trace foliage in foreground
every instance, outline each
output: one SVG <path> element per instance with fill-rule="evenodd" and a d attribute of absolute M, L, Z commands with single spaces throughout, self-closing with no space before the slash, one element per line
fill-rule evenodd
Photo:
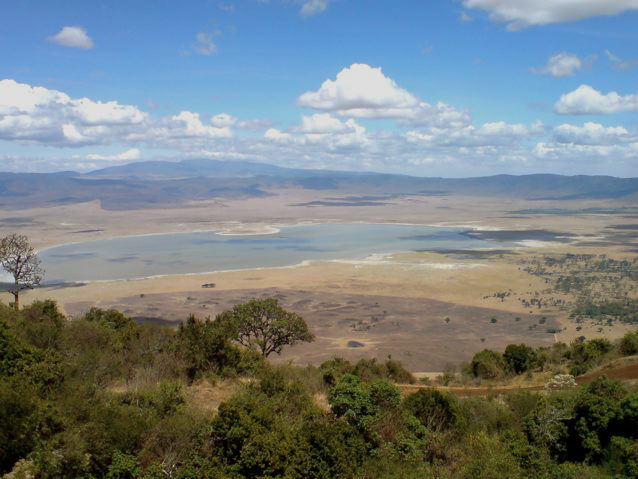
<path fill-rule="evenodd" d="M 117 311 L 93 309 L 81 318 L 66 320 L 51 301 L 38 302 L 18 313 L 0 305 L 0 474 L 10 473 L 9 477 L 142 479 L 169 478 L 187 479 L 296 478 L 347 479 L 474 478 L 613 479 L 638 477 L 638 394 L 604 377 L 579 388 L 548 393 L 517 392 L 502 398 L 459 398 L 432 388 L 424 388 L 404 398 L 393 382 L 409 382 L 411 375 L 397 362 L 329 360 L 318 368 L 273 367 L 264 362 L 260 353 L 236 345 L 232 330 L 221 322 L 189 319 L 178 330 L 138 325 Z M 516 344 L 501 355 L 482 353 L 477 370 L 492 374 L 496 365 L 508 375 L 538 364 L 538 351 Z M 214 383 L 222 378 L 236 378 L 238 392 L 220 405 L 217 412 L 192 399 L 192 392 L 202 378 Z M 596 343 L 569 349 L 569 354 L 586 356 L 607 346 Z M 622 347 L 632 351 L 633 336 L 628 336 Z"/>
<path fill-rule="evenodd" d="M 605 338 L 595 338 L 588 340 L 584 338 L 580 338 L 567 345 L 563 343 L 557 343 L 550 347 L 540 347 L 535 349 L 524 344 L 509 344 L 503 353 L 487 349 L 475 354 L 471 362 L 463 368 L 465 375 L 471 378 L 482 380 L 500 380 L 535 371 L 543 371 L 562 368 L 574 376 L 582 375 L 603 364 L 615 359 L 638 354 L 638 331 L 626 333 L 616 345 Z"/>

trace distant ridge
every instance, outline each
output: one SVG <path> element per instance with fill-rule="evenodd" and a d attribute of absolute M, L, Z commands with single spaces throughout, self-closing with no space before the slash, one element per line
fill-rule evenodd
<path fill-rule="evenodd" d="M 83 174 L 72 172 L 44 173 L 0 173 L 0 208 L 13 209 L 69 204 L 97 200 L 107 209 L 127 209 L 177 206 L 190 201 L 224 198 L 237 198 L 265 196 L 290 188 L 331 191 L 343 195 L 369 196 L 382 195 L 457 195 L 519 198 L 533 200 L 621 199 L 626 202 L 638 202 L 638 178 L 620 178 L 608 176 L 567 176 L 552 174 L 504 175 L 470 178 L 432 178 L 368 172 L 349 172 L 325 170 L 295 169 L 254 162 L 194 159 L 177 162 L 148 161 L 110 167 Z"/>
<path fill-rule="evenodd" d="M 224 178 L 245 178 L 263 176 L 268 176 L 284 178 L 341 175 L 349 176 L 361 174 L 360 173 L 324 170 L 301 169 L 282 167 L 270 164 L 238 160 L 229 161 L 208 159 L 190 159 L 177 162 L 159 161 L 150 161 L 138 162 L 104 168 L 87 173 L 86 177 L 93 177 L 153 179 L 177 179 L 199 177 Z"/>

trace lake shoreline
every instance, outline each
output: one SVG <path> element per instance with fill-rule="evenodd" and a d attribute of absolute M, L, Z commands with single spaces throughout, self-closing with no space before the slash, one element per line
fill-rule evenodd
<path fill-rule="evenodd" d="M 69 243 L 41 250 L 43 261 L 47 269 L 54 271 L 52 282 L 79 283 L 142 280 L 168 276 L 201 275 L 249 270 L 298 268 L 314 262 L 343 262 L 355 264 L 386 263 L 391 256 L 426 249 L 434 251 L 456 248 L 479 251 L 503 248 L 504 244 L 466 236 L 468 230 L 448 225 L 426 225 L 409 223 L 351 222 L 328 223 L 324 222 L 302 222 L 292 225 L 262 225 L 266 229 L 246 232 L 245 223 L 232 231 L 228 228 L 193 232 L 159 233 L 125 236 L 113 238 Z M 186 265 L 193 258 L 211 265 L 211 269 L 197 272 L 195 264 Z M 104 271 L 107 277 L 79 276 L 85 271 Z M 153 238 L 143 246 L 137 239 Z M 144 268 L 156 270 L 143 275 Z M 65 273 L 55 273 L 56 269 Z M 229 267 L 234 262 L 237 266 Z"/>

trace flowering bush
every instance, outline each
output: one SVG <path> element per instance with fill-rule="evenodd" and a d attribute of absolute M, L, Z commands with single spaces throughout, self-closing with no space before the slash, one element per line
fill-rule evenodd
<path fill-rule="evenodd" d="M 551 378 L 545 385 L 546 390 L 554 390 L 571 388 L 577 386 L 574 376 L 569 374 L 559 374 Z"/>

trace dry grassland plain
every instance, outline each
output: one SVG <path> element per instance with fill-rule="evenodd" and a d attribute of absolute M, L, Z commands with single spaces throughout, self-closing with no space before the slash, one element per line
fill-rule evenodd
<path fill-rule="evenodd" d="M 98 202 L 16 211 L 0 211 L 0 231 L 2 235 L 15 232 L 28 235 L 37 248 L 130 235 L 199 231 L 249 233 L 259 232 L 278 225 L 337 222 L 402 223 L 455 226 L 488 231 L 546 231 L 570 236 L 556 241 L 540 241 L 532 234 L 515 248 L 495 252 L 400 253 L 380 261 L 318 262 L 292 267 L 164 277 L 140 280 L 104 282 L 40 288 L 24 294 L 24 304 L 39 298 L 54 298 L 68 314 L 77 315 L 91 306 L 114 307 L 139 320 L 174 326 L 191 314 L 201 317 L 212 316 L 233 305 L 254 297 L 277 297 L 287 307 L 305 316 L 318 338 L 314 343 L 292 347 L 273 360 L 315 365 L 333 356 L 395 358 L 404 362 L 412 371 L 440 371 L 447 365 L 466 360 L 483 348 L 499 349 L 514 341 L 546 346 L 556 341 L 570 341 L 580 335 L 618 337 L 630 328 L 621 324 L 602 325 L 586 322 L 577 326 L 564 308 L 549 305 L 532 309 L 520 301 L 548 288 L 543 278 L 524 272 L 524 262 L 549 254 L 603 254 L 619 259 L 636 257 L 638 218 L 631 205 L 618 201 L 530 201 L 480 197 L 407 196 L 368 206 L 294 206 L 332 196 L 343 196 L 343 192 L 287 190 L 266 198 L 199 202 L 176 208 L 111 211 L 101 208 Z M 215 283 L 215 289 L 202 289 L 204 283 Z M 11 298 L 4 292 L 1 299 L 7 303 Z M 506 297 L 494 296 L 507 291 Z"/>

